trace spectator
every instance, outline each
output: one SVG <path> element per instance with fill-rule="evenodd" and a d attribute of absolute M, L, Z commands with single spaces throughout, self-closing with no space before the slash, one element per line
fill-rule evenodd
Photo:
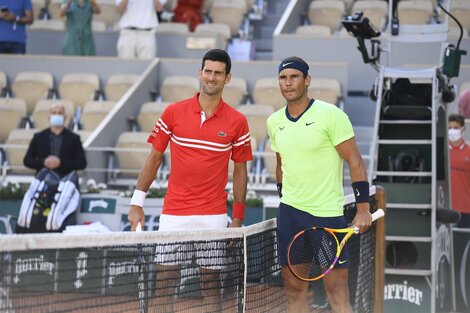
<path fill-rule="evenodd" d="M 65 115 L 65 107 L 60 103 L 52 103 L 50 110 L 50 127 L 42 131 L 35 134 L 30 144 L 23 161 L 25 166 L 34 169 L 38 172 L 43 168 L 54 170 L 61 178 L 74 170 L 84 169 L 87 164 L 84 151 L 81 142 L 80 137 L 64 127 Z"/>
<path fill-rule="evenodd" d="M 448 134 L 450 154 L 451 184 L 451 189 L 452 193 L 451 197 L 452 201 L 452 208 L 460 212 L 461 214 L 461 219 L 457 226 L 460 227 L 470 228 L 470 147 L 464 140 L 463 136 L 465 129 L 465 121 L 462 115 L 453 114 L 449 116 L 448 123 Z"/>
<path fill-rule="evenodd" d="M 100 8 L 96 1 L 97 0 L 62 0 L 62 4 L 60 10 L 60 16 L 62 17 L 66 16 L 66 29 L 62 52 L 65 55 L 76 55 L 87 56 L 96 55 L 95 44 L 92 29 L 92 14 L 100 14 Z"/>
<path fill-rule="evenodd" d="M 203 0 L 178 0 L 176 7 L 174 10 L 174 14 L 173 22 L 180 22 L 188 24 L 190 31 L 194 31 L 197 25 L 202 22 L 202 14 Z"/>
<path fill-rule="evenodd" d="M 125 58 L 151 59 L 156 57 L 156 46 L 155 29 L 158 25 L 157 12 L 163 11 L 163 5 L 167 0 L 116 0 L 118 10 L 121 14 L 121 18 L 119 22 L 120 33 L 117 45 L 118 57 Z"/>
<path fill-rule="evenodd" d="M 469 89 L 467 90 L 466 90 L 462 93 L 461 94 L 458 101 L 459 111 L 461 115 L 463 115 L 464 118 L 470 118 L 470 89 Z"/>
<path fill-rule="evenodd" d="M 0 0 L 0 53 L 17 54 L 26 54 L 26 25 L 33 23 L 32 0 Z"/>

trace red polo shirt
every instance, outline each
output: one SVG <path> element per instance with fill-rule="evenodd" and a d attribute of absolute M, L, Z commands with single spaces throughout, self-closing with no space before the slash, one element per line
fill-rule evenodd
<path fill-rule="evenodd" d="M 470 146 L 464 143 L 461 146 L 457 147 L 449 145 L 450 149 L 451 186 L 452 194 L 452 208 L 463 213 L 470 214 Z"/>
<path fill-rule="evenodd" d="M 198 101 L 198 93 L 192 98 L 172 104 L 167 107 L 156 124 L 148 139 L 155 149 L 163 153 L 170 141 L 171 169 L 168 184 L 168 189 L 165 199 L 162 213 L 173 215 L 204 215 L 223 214 L 227 212 L 226 204 L 227 196 L 225 190 L 228 179 L 228 163 L 230 158 L 236 162 L 245 162 L 252 159 L 252 152 L 248 124 L 245 116 L 221 100 L 214 114 L 206 119 Z"/>

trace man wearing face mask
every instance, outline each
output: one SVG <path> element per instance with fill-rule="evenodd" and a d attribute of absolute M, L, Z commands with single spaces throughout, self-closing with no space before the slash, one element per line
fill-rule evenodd
<path fill-rule="evenodd" d="M 30 144 L 23 161 L 25 166 L 34 169 L 38 172 L 43 168 L 47 168 L 52 170 L 62 177 L 74 170 L 84 169 L 87 164 L 84 151 L 81 142 L 80 137 L 65 127 L 65 107 L 60 103 L 52 103 L 50 110 L 50 127 L 35 134 Z"/>
<path fill-rule="evenodd" d="M 452 208 L 460 212 L 461 214 L 461 219 L 457 226 L 464 228 L 470 228 L 470 147 L 464 140 L 463 136 L 465 129 L 465 118 L 461 115 L 453 114 L 449 116 L 448 123 L 448 134 L 450 154 L 451 181 L 452 199 Z"/>

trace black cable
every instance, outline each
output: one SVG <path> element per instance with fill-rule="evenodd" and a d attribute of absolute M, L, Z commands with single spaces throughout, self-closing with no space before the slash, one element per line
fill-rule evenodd
<path fill-rule="evenodd" d="M 460 34 L 456 48 L 457 52 L 459 49 L 460 43 L 463 36 L 463 28 L 461 24 L 458 20 L 457 18 L 456 18 L 441 5 L 441 1 L 443 0 L 438 0 L 437 3 L 438 5 L 443 11 L 445 13 L 449 16 L 456 22 L 459 27 L 460 31 Z"/>

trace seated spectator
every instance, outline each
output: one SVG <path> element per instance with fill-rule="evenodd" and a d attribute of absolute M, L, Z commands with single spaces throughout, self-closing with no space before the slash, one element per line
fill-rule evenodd
<path fill-rule="evenodd" d="M 65 107 L 60 103 L 52 103 L 50 110 L 50 127 L 35 134 L 31 141 L 23 161 L 25 166 L 34 169 L 38 172 L 43 168 L 47 168 L 52 170 L 62 177 L 75 170 L 85 169 L 87 163 L 83 147 L 79 136 L 68 129 L 64 127 L 65 115 Z"/>
<path fill-rule="evenodd" d="M 100 8 L 96 1 L 97 0 L 62 0 L 62 3 L 60 11 L 60 16 L 62 17 L 66 16 L 66 29 L 62 52 L 65 55 L 74 55 L 89 56 L 96 55 L 96 52 L 92 29 L 92 14 L 100 14 Z"/>
<path fill-rule="evenodd" d="M 460 227 L 470 228 L 470 147 L 464 140 L 463 136 L 465 129 L 465 121 L 462 115 L 453 114 L 449 116 L 448 123 L 448 134 L 450 154 L 450 169 L 452 198 L 452 208 L 460 212 L 461 214 L 461 219 L 457 226 Z"/>
<path fill-rule="evenodd" d="M 464 118 L 470 118 L 470 89 L 465 91 L 460 95 L 458 102 L 459 110 L 460 114 L 464 116 Z"/>
<path fill-rule="evenodd" d="M 174 14 L 173 21 L 175 22 L 179 22 L 188 24 L 190 31 L 193 32 L 198 24 L 202 23 L 202 14 L 203 0 L 178 0 L 176 6 L 174 10 Z"/>

